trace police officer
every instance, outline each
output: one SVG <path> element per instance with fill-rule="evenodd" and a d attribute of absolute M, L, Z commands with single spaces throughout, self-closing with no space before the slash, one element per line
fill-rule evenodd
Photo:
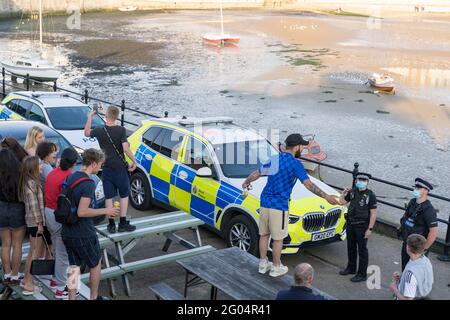
<path fill-rule="evenodd" d="M 342 205 L 349 203 L 348 212 L 346 216 L 347 224 L 347 235 L 348 263 L 346 268 L 338 273 L 341 275 L 357 274 L 349 280 L 356 282 L 366 281 L 367 277 L 368 257 L 367 241 L 371 234 L 376 221 L 377 209 L 377 202 L 375 193 L 366 187 L 371 177 L 368 173 L 357 173 L 354 188 L 346 188 L 341 195 L 340 201 Z M 357 270 L 357 257 L 359 254 L 359 267 Z"/>
<path fill-rule="evenodd" d="M 423 236 L 427 239 L 425 246 L 426 254 L 436 239 L 438 234 L 438 224 L 436 211 L 428 199 L 428 194 L 434 187 L 428 182 L 420 178 L 416 178 L 414 188 L 412 192 L 413 197 L 407 206 L 404 216 L 401 218 L 400 223 L 399 236 L 403 239 L 402 252 L 402 271 L 410 259 L 406 251 L 406 239 L 411 234 L 419 234 Z"/>

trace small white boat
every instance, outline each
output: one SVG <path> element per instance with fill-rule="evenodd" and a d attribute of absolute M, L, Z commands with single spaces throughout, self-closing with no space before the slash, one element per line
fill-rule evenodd
<path fill-rule="evenodd" d="M 42 0 L 39 0 L 39 44 L 40 48 L 39 53 L 39 58 L 35 58 L 36 54 L 33 50 L 28 51 L 29 57 L 24 57 L 20 54 L 11 57 L 0 62 L 0 65 L 8 72 L 12 74 L 12 79 L 16 76 L 23 77 L 29 76 L 30 79 L 43 82 L 50 81 L 54 81 L 58 79 L 61 73 L 60 69 L 52 65 L 47 61 L 41 58 L 43 54 L 43 35 Z"/>
<path fill-rule="evenodd" d="M 127 6 L 119 7 L 118 10 L 124 12 L 129 12 L 137 10 L 137 8 L 138 7 L 129 5 Z"/>
<path fill-rule="evenodd" d="M 5 68 L 6 71 L 12 74 L 12 76 L 26 77 L 28 75 L 31 80 L 33 80 L 45 82 L 50 81 L 54 81 L 58 79 L 61 73 L 60 69 L 51 65 L 47 61 L 40 59 L 31 59 L 20 58 L 16 59 L 11 59 L 11 61 L 4 61 L 0 62 L 0 65 Z"/>
<path fill-rule="evenodd" d="M 391 92 L 395 89 L 394 80 L 392 77 L 385 75 L 381 75 L 377 73 L 373 73 L 369 78 L 368 81 L 371 86 L 378 89 L 379 90 L 387 92 Z"/>

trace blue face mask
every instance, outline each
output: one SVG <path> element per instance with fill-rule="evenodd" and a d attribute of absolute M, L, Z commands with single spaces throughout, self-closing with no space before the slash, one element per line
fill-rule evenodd
<path fill-rule="evenodd" d="M 358 180 L 355 184 L 356 188 L 361 189 L 366 189 L 367 185 L 367 182 L 362 181 Z"/>
<path fill-rule="evenodd" d="M 419 191 L 415 189 L 416 190 L 411 191 L 412 194 L 414 198 L 418 199 L 418 197 L 419 199 L 421 195 L 420 191 Z"/>

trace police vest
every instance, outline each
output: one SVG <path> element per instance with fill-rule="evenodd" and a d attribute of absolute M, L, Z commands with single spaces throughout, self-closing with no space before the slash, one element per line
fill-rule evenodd
<path fill-rule="evenodd" d="M 428 233 L 428 228 L 424 225 L 418 224 L 418 220 L 421 214 L 427 210 L 432 209 L 434 210 L 434 208 L 430 202 L 431 201 L 425 201 L 425 202 L 415 206 L 415 208 L 413 208 L 416 203 L 414 199 L 409 202 L 405 214 L 401 220 L 401 236 L 405 241 L 410 234 L 419 234 L 427 237 Z"/>
<path fill-rule="evenodd" d="M 369 209 L 370 195 L 371 193 L 368 191 L 360 192 L 353 190 L 350 195 L 350 203 L 348 209 L 348 214 L 350 222 L 369 222 L 370 216 L 370 207 Z"/>

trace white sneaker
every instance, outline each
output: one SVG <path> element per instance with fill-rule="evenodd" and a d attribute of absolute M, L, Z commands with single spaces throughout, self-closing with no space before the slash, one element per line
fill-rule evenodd
<path fill-rule="evenodd" d="M 273 264 L 266 259 L 264 260 L 260 259 L 258 272 L 262 274 L 264 274 L 271 269 Z"/>
<path fill-rule="evenodd" d="M 287 273 L 288 271 L 288 267 L 281 264 L 280 266 L 274 266 L 272 267 L 270 272 L 270 276 L 274 277 L 278 277 L 283 275 Z"/>

